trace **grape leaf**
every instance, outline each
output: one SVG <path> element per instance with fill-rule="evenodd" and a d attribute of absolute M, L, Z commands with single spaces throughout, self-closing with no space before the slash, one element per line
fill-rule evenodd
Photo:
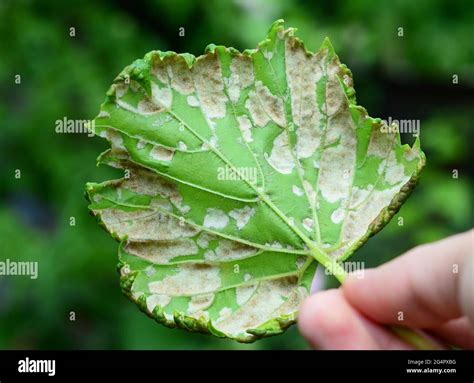
<path fill-rule="evenodd" d="M 265 40 L 255 49 L 242 51 L 210 44 L 202 56 L 153 51 L 124 69 L 114 81 L 91 128 L 98 135 L 107 139 L 112 147 L 98 157 L 98 163 L 124 170 L 124 178 L 100 183 L 88 183 L 86 192 L 91 211 L 107 231 L 119 242 L 119 268 L 122 290 L 142 311 L 166 326 L 209 333 L 246 342 L 281 333 L 296 321 L 299 304 L 309 293 L 311 282 L 318 264 L 328 267 L 347 258 L 391 219 L 415 185 L 425 161 L 417 138 L 412 147 L 400 144 L 400 135 L 380 120 L 369 117 L 363 107 L 356 105 L 351 73 L 339 60 L 327 38 L 316 53 L 310 53 L 295 35 L 295 28 L 284 29 L 283 20 L 278 20 L 271 27 Z"/>

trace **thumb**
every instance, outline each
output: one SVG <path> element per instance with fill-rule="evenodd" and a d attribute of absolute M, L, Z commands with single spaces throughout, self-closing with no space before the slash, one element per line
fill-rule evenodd
<path fill-rule="evenodd" d="M 470 272 L 468 259 L 472 252 L 472 237 L 474 230 L 450 237 L 441 241 L 417 247 L 405 254 L 375 269 L 366 271 L 362 278 L 349 277 L 343 285 L 344 294 L 347 300 L 362 313 L 377 322 L 423 328 L 438 326 L 451 319 L 463 316 L 463 310 L 467 310 L 472 314 L 472 265 Z M 459 292 L 460 283 L 466 284 L 463 302 L 467 302 L 461 307 Z M 459 274 L 463 274 L 462 282 Z"/>
<path fill-rule="evenodd" d="M 472 253 L 467 256 L 464 266 L 460 279 L 460 284 L 459 288 L 460 294 L 460 300 L 461 308 L 463 312 L 468 318 L 470 322 L 472 328 L 474 328 L 474 255 Z"/>

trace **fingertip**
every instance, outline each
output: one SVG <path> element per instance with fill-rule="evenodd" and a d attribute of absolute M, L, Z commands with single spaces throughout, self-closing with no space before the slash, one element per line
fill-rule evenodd
<path fill-rule="evenodd" d="M 325 348 L 325 340 L 331 338 L 331 334 L 336 330 L 333 329 L 342 327 L 329 319 L 335 317 L 329 313 L 337 309 L 338 301 L 336 297 L 337 293 L 336 290 L 327 290 L 310 296 L 301 304 L 298 322 L 299 330 L 312 346 L 316 348 Z"/>
<path fill-rule="evenodd" d="M 298 318 L 298 326 L 301 332 L 305 335 L 306 331 L 311 327 L 314 315 L 314 312 L 316 304 L 316 295 L 318 294 L 313 294 L 304 300 L 300 306 Z"/>
<path fill-rule="evenodd" d="M 320 349 L 378 349 L 376 342 L 371 337 L 361 320 L 360 316 L 350 307 L 344 298 L 341 289 L 331 289 L 315 294 L 306 300 L 301 307 L 299 321 L 299 328 L 301 333 L 305 337 L 312 347 Z"/>
<path fill-rule="evenodd" d="M 373 291 L 374 279 L 374 270 L 364 270 L 363 274 L 349 274 L 347 278 L 344 282 L 342 286 L 343 293 L 346 298 L 350 302 L 356 303 L 357 307 L 358 306 L 363 303 L 369 294 Z"/>

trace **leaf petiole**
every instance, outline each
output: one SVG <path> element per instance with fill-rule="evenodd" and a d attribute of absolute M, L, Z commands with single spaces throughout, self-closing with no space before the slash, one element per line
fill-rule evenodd
<path fill-rule="evenodd" d="M 312 256 L 322 265 L 335 277 L 336 277 L 341 284 L 343 283 L 347 276 L 347 273 L 341 265 L 334 259 L 329 256 L 324 252 L 315 246 L 311 243 L 307 243 Z"/>

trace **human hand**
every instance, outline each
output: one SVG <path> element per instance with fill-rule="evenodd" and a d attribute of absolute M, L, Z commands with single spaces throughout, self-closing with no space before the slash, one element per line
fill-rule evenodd
<path fill-rule="evenodd" d="M 301 307 L 299 317 L 299 330 L 314 348 L 323 349 L 413 349 L 388 329 L 385 324 L 421 329 L 427 334 L 448 344 L 463 348 L 474 348 L 474 260 L 473 248 L 474 230 L 447 238 L 441 241 L 416 247 L 403 255 L 377 268 L 365 271 L 362 277 L 349 276 L 340 288 L 319 292 L 307 298 Z"/>

